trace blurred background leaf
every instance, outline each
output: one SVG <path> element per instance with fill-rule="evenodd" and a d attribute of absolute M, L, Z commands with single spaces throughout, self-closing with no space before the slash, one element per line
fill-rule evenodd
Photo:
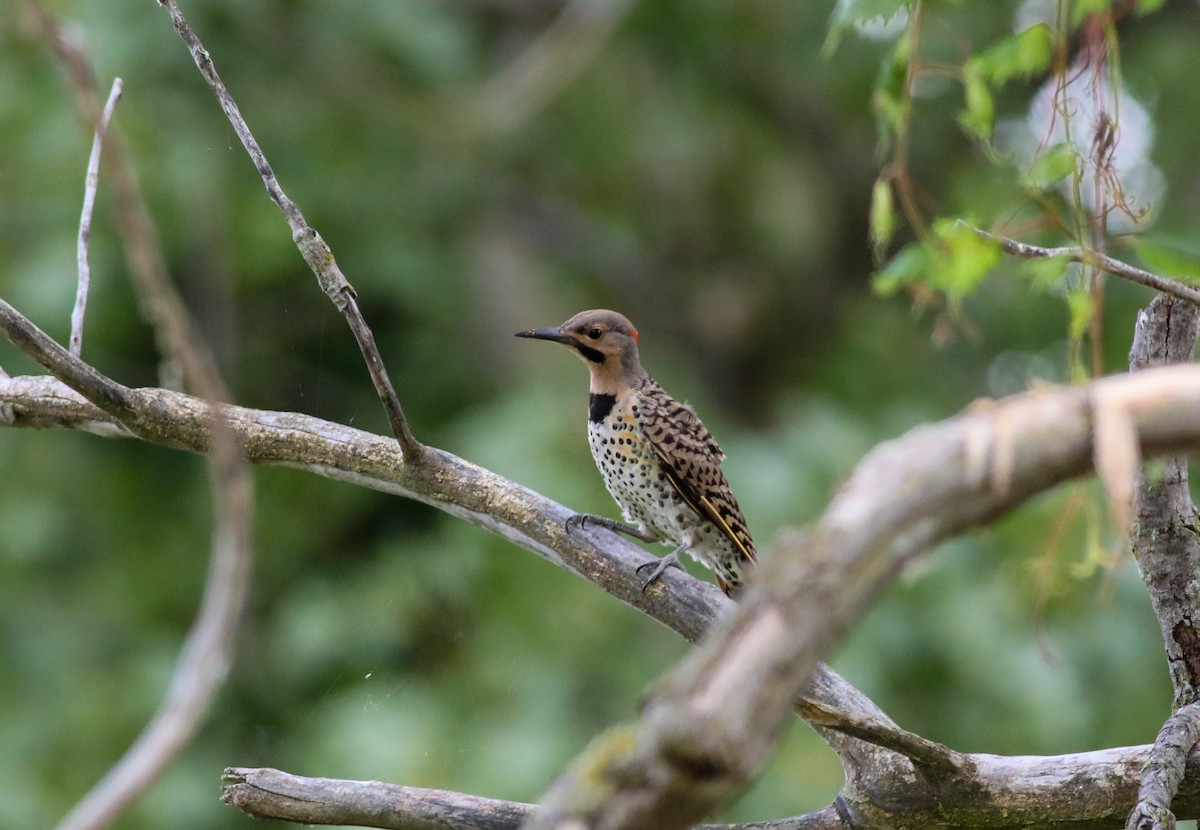
<path fill-rule="evenodd" d="M 728 453 L 727 470 L 762 548 L 781 525 L 812 520 L 866 450 L 920 422 L 950 416 L 975 399 L 1069 378 L 1068 309 L 1019 277 L 1023 269 L 947 229 L 946 287 L 962 293 L 956 319 L 914 313 L 909 295 L 871 291 L 870 202 L 880 165 L 871 102 L 878 76 L 903 77 L 908 53 L 894 40 L 908 18 L 901 3 L 840 4 L 838 48 L 822 51 L 834 3 L 662 1 L 628 6 L 565 88 L 527 108 L 524 120 L 490 120 L 478 96 L 554 24 L 560 2 L 344 2 L 211 0 L 183 4 L 288 190 L 329 242 L 358 291 L 417 435 L 587 512 L 614 513 L 585 444 L 586 373 L 570 356 L 511 337 L 517 329 L 556 324 L 586 306 L 617 307 L 639 325 L 646 365 L 673 394 L 693 402 Z M 687 650 L 677 637 L 532 555 L 429 508 L 292 471 L 259 469 L 258 562 L 251 607 L 231 682 L 198 739 L 121 827 L 242 828 L 250 821 L 216 800 L 224 765 L 270 765 L 303 774 L 371 778 L 531 801 L 598 729 L 634 716 L 642 690 Z M 201 462 L 176 452 L 79 434 L 0 431 L 0 827 L 49 826 L 107 769 L 152 712 L 200 596 L 210 512 Z M 1049 753 L 1151 741 L 1171 701 L 1157 627 L 1129 561 L 1112 577 L 1072 570 L 1112 537 L 1102 516 L 1081 511 L 1051 551 L 1045 539 L 1073 492 L 1068 487 L 922 561 L 891 591 L 833 662 L 905 726 L 966 751 Z M 173 269 L 241 404 L 307 413 L 386 433 L 386 423 L 351 338 L 294 250 L 288 232 L 162 11 L 144 0 L 52 4 L 93 55 L 102 87 L 119 73 L 127 85 L 114 124 L 128 139 Z M 62 73 L 17 2 L 0 12 L 0 295 L 64 341 L 74 289 L 75 233 L 91 131 L 78 125 Z M 1175 4 L 1121 24 L 1122 66 L 1145 100 L 1160 100 L 1155 158 L 1171 185 L 1155 208 L 1156 229 L 1170 239 L 1192 236 L 1200 173 L 1186 137 L 1196 130 L 1195 5 Z M 909 169 L 940 216 L 993 216 L 1021 188 L 958 129 L 959 85 L 923 88 L 909 141 Z M 92 243 L 93 291 L 83 356 L 126 385 L 158 383 L 157 355 L 131 293 L 103 182 Z M 765 776 L 723 818 L 745 821 L 793 814 L 827 804 L 842 780 L 836 757 L 798 723 Z M 923 49 L 956 53 L 1015 38 L 1022 4 L 928 4 Z M 1022 52 L 990 71 L 997 124 L 1022 116 L 1042 79 Z M 1150 292 L 1110 283 L 1104 308 L 1106 370 L 1122 371 L 1135 312 Z M 35 371 L 13 348 L 0 343 L 0 365 L 13 374 Z"/>

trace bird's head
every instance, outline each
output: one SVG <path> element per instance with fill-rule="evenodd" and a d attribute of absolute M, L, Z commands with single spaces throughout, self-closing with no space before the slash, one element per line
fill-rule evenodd
<path fill-rule="evenodd" d="M 638 332 L 630 321 L 622 315 L 611 310 L 597 309 L 580 312 L 558 327 L 537 329 L 518 332 L 516 336 L 557 342 L 571 349 L 585 361 L 591 373 L 593 391 L 610 391 L 609 387 L 623 385 L 644 374 L 638 355 Z"/>

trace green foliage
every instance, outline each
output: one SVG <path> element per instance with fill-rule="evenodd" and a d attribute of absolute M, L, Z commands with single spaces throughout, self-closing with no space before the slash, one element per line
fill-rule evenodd
<path fill-rule="evenodd" d="M 945 294 L 951 302 L 956 304 L 969 295 L 1000 261 L 1001 253 L 997 244 L 975 233 L 965 222 L 947 218 L 937 220 L 932 227 L 932 240 L 927 244 L 913 243 L 905 247 L 876 275 L 874 286 L 881 294 L 889 295 L 906 285 L 921 283 Z"/>
<path fill-rule="evenodd" d="M 1020 264 L 1020 270 L 1030 278 L 1031 285 L 1037 290 L 1046 292 L 1061 286 L 1070 263 L 1066 257 L 1049 257 L 1045 258 L 1031 258 L 1022 260 Z"/>
<path fill-rule="evenodd" d="M 835 8 L 830 18 L 827 36 L 823 51 L 827 57 L 832 56 L 844 35 L 871 25 L 886 25 L 900 19 L 906 19 L 912 5 L 912 0 L 836 0 Z"/>
<path fill-rule="evenodd" d="M 971 293 L 976 287 L 1000 261 L 1001 253 L 998 244 L 977 234 L 970 227 L 958 220 L 944 218 L 936 221 L 933 226 L 936 255 L 932 258 L 929 276 L 932 285 L 947 294 L 954 302 Z"/>
<path fill-rule="evenodd" d="M 990 47 L 969 58 L 965 64 L 965 70 L 971 74 L 977 76 L 992 87 L 999 87 L 1014 79 L 1035 77 L 1049 69 L 1054 43 L 1054 37 L 1050 27 L 1045 24 L 1037 24 L 1015 35 L 1001 39 Z"/>
<path fill-rule="evenodd" d="M 1078 154 L 1073 146 L 1064 142 L 1053 145 L 1037 156 L 1022 178 L 1022 183 L 1028 188 L 1035 191 L 1049 191 L 1076 175 L 1079 161 Z"/>
<path fill-rule="evenodd" d="M 923 281 L 931 270 L 931 248 L 918 243 L 910 243 L 900 250 L 880 271 L 875 274 L 873 283 L 875 290 L 885 296 L 893 295 L 903 287 Z"/>
<path fill-rule="evenodd" d="M 1145 267 L 1161 275 L 1187 282 L 1200 282 L 1200 250 L 1195 245 L 1174 240 L 1162 240 L 1151 237 L 1137 237 L 1134 242 L 1136 252 Z"/>
<path fill-rule="evenodd" d="M 1066 297 L 1069 314 L 1069 321 L 1068 332 L 1071 339 L 1076 341 L 1081 340 L 1097 311 L 1093 295 L 1090 291 L 1082 289 L 1069 292 Z"/>
<path fill-rule="evenodd" d="M 876 114 L 881 152 L 890 146 L 898 133 L 905 129 L 912 108 L 907 87 L 911 44 L 907 38 L 900 38 L 896 42 L 888 59 L 882 63 L 872 96 L 872 108 Z"/>
<path fill-rule="evenodd" d="M 958 120 L 969 135 L 980 140 L 987 140 L 991 137 L 994 124 L 995 110 L 993 95 L 983 75 L 968 63 L 963 70 L 963 81 L 965 92 L 965 109 L 959 113 Z"/>
<path fill-rule="evenodd" d="M 963 65 L 962 77 L 965 93 L 965 109 L 958 115 L 959 122 L 971 137 L 983 141 L 991 140 L 995 118 L 995 92 L 1012 79 L 1032 77 L 1044 72 L 1049 66 L 1053 48 L 1053 34 L 1046 24 L 1037 24 L 1020 33 L 1000 40 L 987 49 L 969 58 Z"/>
<path fill-rule="evenodd" d="M 869 214 L 869 224 L 871 241 L 876 251 L 880 251 L 888 245 L 895 231 L 896 223 L 895 205 L 893 200 L 891 183 L 882 177 L 877 179 L 873 188 Z"/>

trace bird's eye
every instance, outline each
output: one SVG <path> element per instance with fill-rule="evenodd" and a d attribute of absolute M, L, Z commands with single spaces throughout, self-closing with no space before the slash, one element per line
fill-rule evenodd
<path fill-rule="evenodd" d="M 590 339 L 597 340 L 602 336 L 603 330 L 599 327 L 592 327 L 587 331 L 587 335 Z"/>

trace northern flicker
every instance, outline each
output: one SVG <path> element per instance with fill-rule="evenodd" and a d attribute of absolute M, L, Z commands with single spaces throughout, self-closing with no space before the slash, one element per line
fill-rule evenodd
<path fill-rule="evenodd" d="M 674 545 L 674 551 L 637 569 L 652 569 L 642 588 L 646 589 L 685 551 L 713 571 L 722 590 L 731 597 L 738 593 L 748 569 L 755 564 L 755 547 L 740 508 L 720 467 L 724 453 L 691 408 L 671 398 L 640 364 L 637 331 L 627 318 L 611 310 L 582 311 L 560 326 L 519 332 L 516 336 L 554 341 L 569 347 L 585 361 L 590 373 L 588 436 L 591 452 L 607 489 L 621 509 L 628 525 L 602 516 L 581 515 L 569 524 L 590 522 L 648 541 Z"/>

